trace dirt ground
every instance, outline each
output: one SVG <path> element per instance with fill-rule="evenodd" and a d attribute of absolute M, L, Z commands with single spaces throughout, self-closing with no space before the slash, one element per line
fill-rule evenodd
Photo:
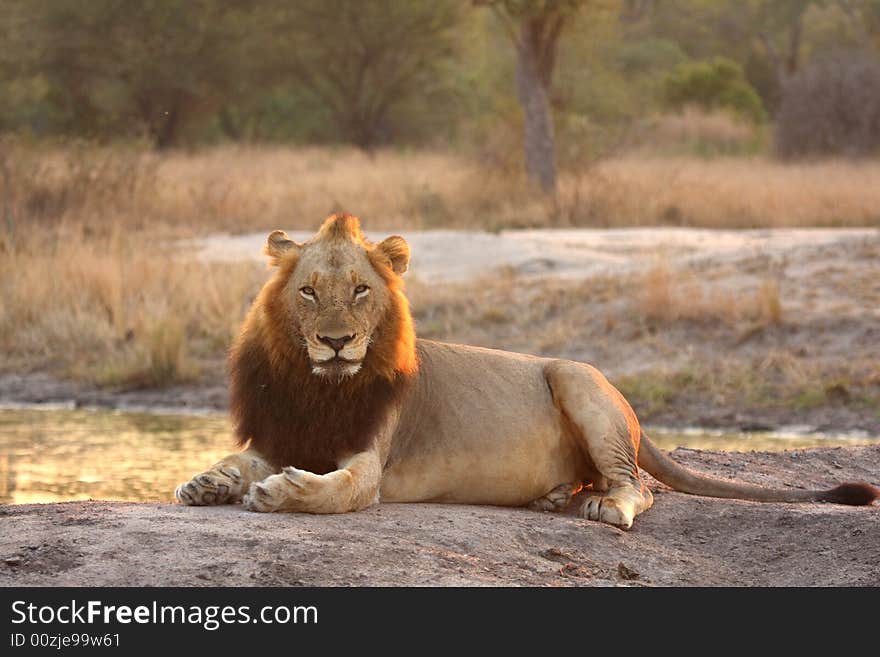
<path fill-rule="evenodd" d="M 576 518 L 574 505 L 565 514 L 543 514 L 522 509 L 445 505 L 379 505 L 359 513 L 336 516 L 253 514 L 236 507 L 193 508 L 168 504 L 91 502 L 0 506 L 0 585 L 5 586 L 251 586 L 422 586 L 491 585 L 568 586 L 880 586 L 880 508 L 813 504 L 769 504 L 711 499 L 674 493 L 652 481 L 656 503 L 626 531 Z M 847 479 L 880 483 L 880 446 L 791 451 L 783 453 L 718 453 L 679 449 L 672 454 L 681 463 L 711 474 L 762 484 L 822 488 Z"/>

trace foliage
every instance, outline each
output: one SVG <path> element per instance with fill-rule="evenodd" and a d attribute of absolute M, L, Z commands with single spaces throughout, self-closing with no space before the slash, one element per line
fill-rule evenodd
<path fill-rule="evenodd" d="M 730 60 L 718 57 L 712 60 L 681 64 L 665 80 L 665 97 L 670 106 L 679 109 L 693 104 L 707 110 L 728 109 L 739 115 L 751 119 L 755 124 L 763 122 L 766 118 L 766 113 L 760 98 L 753 88 L 746 80 L 741 66 Z"/>
<path fill-rule="evenodd" d="M 185 124 L 213 113 L 239 90 L 239 82 L 249 78 L 247 48 L 250 37 L 247 27 L 253 12 L 234 0 L 160 0 L 135 4 L 120 0 L 55 0 L 33 5 L 31 20 L 36 73 L 48 80 L 50 101 L 58 110 L 60 127 L 82 134 L 96 136 L 130 131 L 132 125 L 162 148 L 176 143 Z"/>
<path fill-rule="evenodd" d="M 510 40 L 524 24 L 553 14 L 546 31 L 565 20 L 541 60 L 563 166 L 578 159 L 563 152 L 599 153 L 646 118 L 682 101 L 671 102 L 669 88 L 686 71 L 707 73 L 709 86 L 719 83 L 719 56 L 741 68 L 731 88 L 704 90 L 703 81 L 687 80 L 688 92 L 703 109 L 730 108 L 755 122 L 766 113 L 775 118 L 786 82 L 815 60 L 842 49 L 876 52 L 880 49 L 880 0 L 477 0 L 399 1 L 393 0 L 266 0 L 257 4 L 235 0 L 153 0 L 135 3 L 119 0 L 3 0 L 0 13 L 0 132 L 29 133 L 37 137 L 72 136 L 106 141 L 144 138 L 159 147 L 219 142 L 354 143 L 365 147 L 449 144 L 482 149 L 510 129 L 516 142 L 523 127 L 515 72 L 517 53 Z"/>
<path fill-rule="evenodd" d="M 391 140 L 400 130 L 394 120 L 394 112 L 418 97 L 430 97 L 442 102 L 450 89 L 443 74 L 455 50 L 454 28 L 458 21 L 459 4 L 451 0 L 413 0 L 403 3 L 396 0 L 368 0 L 356 3 L 345 0 L 301 0 L 295 3 L 286 3 L 281 20 L 289 31 L 289 40 L 282 47 L 285 68 L 315 100 L 325 107 L 344 140 L 366 149 Z"/>

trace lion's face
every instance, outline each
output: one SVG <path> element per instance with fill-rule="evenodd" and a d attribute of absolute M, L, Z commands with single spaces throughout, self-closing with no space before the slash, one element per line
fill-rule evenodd
<path fill-rule="evenodd" d="M 296 260 L 281 294 L 296 333 L 290 339 L 302 341 L 307 351 L 313 374 L 335 380 L 353 376 L 359 372 L 379 326 L 391 303 L 391 293 L 385 279 L 379 273 L 374 262 L 378 261 L 388 266 L 397 274 L 405 271 L 409 250 L 403 238 L 392 237 L 375 246 L 365 241 L 358 231 L 347 232 L 341 228 L 335 232 L 321 233 L 313 240 L 301 245 L 290 241 L 280 230 L 270 234 L 266 252 L 277 261 L 282 261 L 291 250 Z"/>
<path fill-rule="evenodd" d="M 388 296 L 384 281 L 373 269 L 364 249 L 350 243 L 327 248 L 320 244 L 307 245 L 285 291 L 289 298 L 315 374 L 331 377 L 351 376 L 359 371 L 368 349 L 372 335 L 384 313 Z"/>

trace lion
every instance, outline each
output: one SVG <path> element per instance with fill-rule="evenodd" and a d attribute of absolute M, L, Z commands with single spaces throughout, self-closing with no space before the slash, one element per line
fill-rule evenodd
<path fill-rule="evenodd" d="M 375 244 L 365 239 L 356 216 L 331 215 L 312 239 L 299 244 L 277 229 L 269 235 L 264 252 L 277 270 L 255 299 L 230 354 L 230 406 L 240 450 L 175 489 L 176 500 L 187 505 L 241 504 L 254 512 L 345 513 L 381 502 L 430 502 L 529 507 L 550 512 L 565 508 L 582 488 L 586 488 L 579 516 L 628 529 L 636 516 L 652 506 L 653 495 L 640 476 L 640 467 L 675 490 L 696 495 L 770 502 L 818 501 L 857 505 L 872 504 L 880 490 L 866 483 L 846 483 L 825 491 L 773 489 L 708 477 L 681 467 L 651 442 L 625 398 L 597 369 L 586 363 L 417 339 L 402 279 L 411 255 L 405 239 L 395 235 Z"/>

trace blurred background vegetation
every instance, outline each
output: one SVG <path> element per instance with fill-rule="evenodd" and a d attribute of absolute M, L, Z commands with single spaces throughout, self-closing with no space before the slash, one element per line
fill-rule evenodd
<path fill-rule="evenodd" d="M 351 144 L 360 148 L 434 146 L 495 150 L 507 134 L 520 135 L 523 119 L 540 125 L 544 95 L 562 166 L 644 137 L 648 118 L 694 106 L 708 112 L 721 110 L 761 128 L 779 121 L 776 150 L 785 156 L 874 153 L 878 145 L 880 0 L 378 0 L 148 0 L 5 0 L 0 8 L 0 131 L 36 138 L 74 137 L 100 141 L 136 140 L 160 149 L 232 142 L 303 144 Z M 731 144 L 696 137 L 691 149 L 759 149 L 774 146 L 764 138 Z M 844 106 L 850 110 L 820 138 L 803 140 L 802 135 L 826 128 L 825 116 Z M 537 171 L 534 176 L 549 190 L 556 183 Z"/>

